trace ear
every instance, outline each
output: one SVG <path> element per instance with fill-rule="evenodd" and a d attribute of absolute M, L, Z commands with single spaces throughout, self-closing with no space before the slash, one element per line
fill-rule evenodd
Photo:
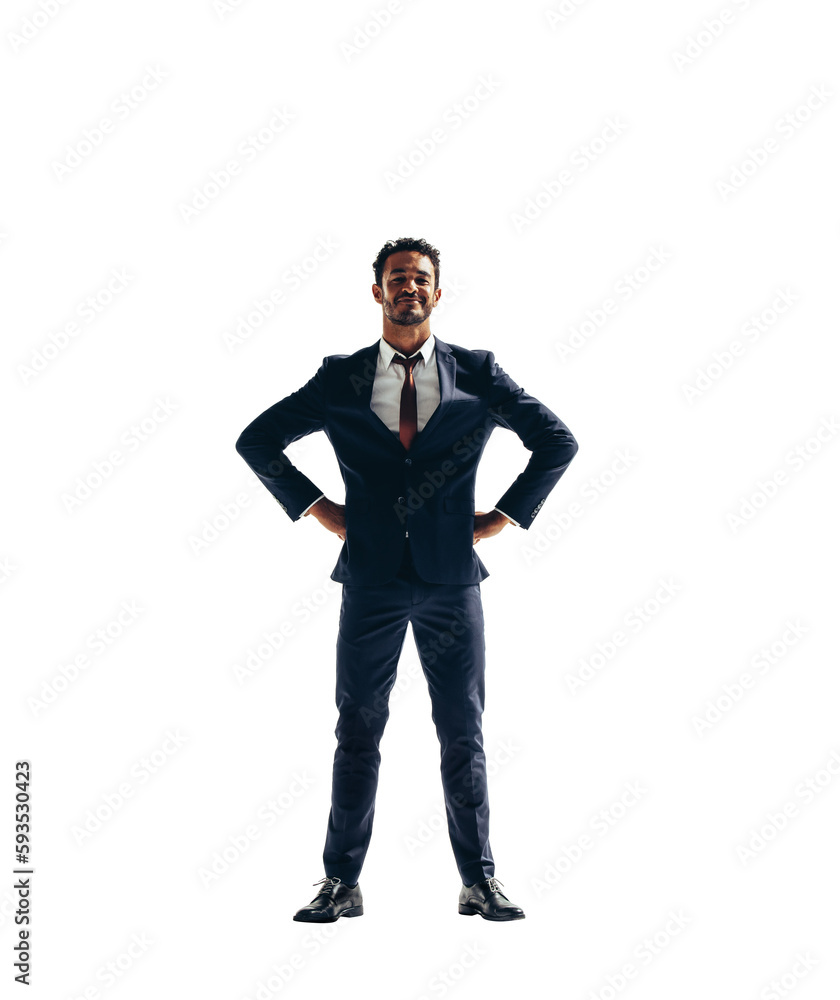
<path fill-rule="evenodd" d="M 372 290 L 373 296 L 377 303 L 381 304 L 383 297 L 382 289 L 375 282 L 372 286 Z"/>

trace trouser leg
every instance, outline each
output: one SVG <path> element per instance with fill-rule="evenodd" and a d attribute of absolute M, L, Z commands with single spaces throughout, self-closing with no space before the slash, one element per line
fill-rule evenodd
<path fill-rule="evenodd" d="M 383 587 L 344 586 L 340 613 L 336 666 L 336 703 L 339 715 L 335 731 L 337 742 L 333 767 L 331 806 L 323 858 L 326 876 L 339 876 L 346 884 L 354 885 L 358 880 L 371 838 L 380 761 L 379 745 L 389 715 L 388 698 L 395 682 L 398 662 L 406 631 L 410 598 L 408 582 L 398 579 Z"/>
<path fill-rule="evenodd" d="M 455 586 L 417 583 L 424 599 L 412 605 L 412 626 L 422 667 L 428 683 L 432 706 L 432 715 L 441 747 L 441 773 L 450 841 L 463 884 L 471 885 L 495 874 L 494 861 L 489 841 L 489 808 L 486 767 L 481 722 L 484 705 L 484 679 L 485 657 L 484 624 L 479 585 Z"/>

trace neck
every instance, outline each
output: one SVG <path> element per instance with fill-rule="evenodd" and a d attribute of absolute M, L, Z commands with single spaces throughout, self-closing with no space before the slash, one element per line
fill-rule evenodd
<path fill-rule="evenodd" d="M 393 324 L 385 319 L 382 335 L 386 342 L 404 355 L 409 356 L 415 353 L 428 339 L 431 334 L 431 330 L 428 320 L 415 326 L 405 327 Z"/>

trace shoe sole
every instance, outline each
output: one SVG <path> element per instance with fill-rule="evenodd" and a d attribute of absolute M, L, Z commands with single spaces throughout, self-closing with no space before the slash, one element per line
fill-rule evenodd
<path fill-rule="evenodd" d="M 487 920 L 503 922 L 525 918 L 525 913 L 509 917 L 497 917 L 489 916 L 474 908 L 460 903 L 458 909 L 459 914 L 466 915 L 479 915 Z"/>
<path fill-rule="evenodd" d="M 307 916 L 302 916 L 295 914 L 292 919 L 301 922 L 316 922 L 320 923 L 335 922 L 341 917 L 353 917 L 363 915 L 364 911 L 363 905 L 360 905 L 348 908 L 342 911 L 338 916 L 325 918 L 315 918 Z"/>

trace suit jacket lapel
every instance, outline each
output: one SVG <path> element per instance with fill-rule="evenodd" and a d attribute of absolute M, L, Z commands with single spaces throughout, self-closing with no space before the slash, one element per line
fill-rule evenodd
<path fill-rule="evenodd" d="M 358 352 L 356 368 L 350 377 L 350 381 L 363 414 L 375 432 L 384 437 L 399 451 L 404 451 L 400 441 L 371 408 L 372 390 L 379 352 L 379 341 L 369 347 Z"/>
<path fill-rule="evenodd" d="M 453 397 L 455 377 L 455 362 L 448 345 L 435 337 L 435 356 L 439 377 L 440 403 L 424 426 L 423 430 L 419 432 L 412 443 L 412 451 L 421 448 L 435 429 L 443 417 Z"/>

